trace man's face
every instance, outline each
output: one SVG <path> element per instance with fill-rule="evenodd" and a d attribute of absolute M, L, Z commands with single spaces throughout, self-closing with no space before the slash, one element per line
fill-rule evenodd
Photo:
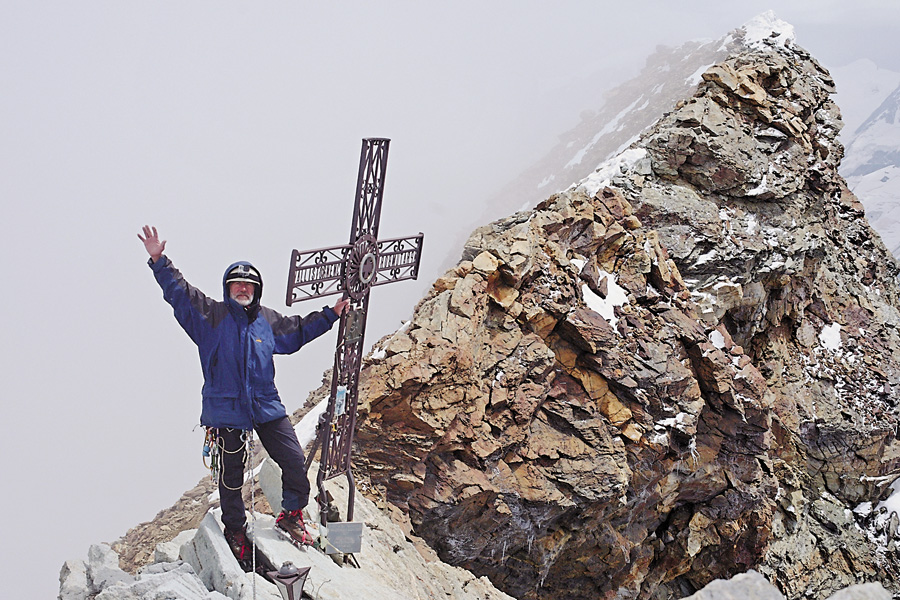
<path fill-rule="evenodd" d="M 253 299 L 255 290 L 255 286 L 253 283 L 240 281 L 230 282 L 229 288 L 229 292 L 231 299 L 235 300 L 238 304 L 244 307 L 250 305 Z"/>

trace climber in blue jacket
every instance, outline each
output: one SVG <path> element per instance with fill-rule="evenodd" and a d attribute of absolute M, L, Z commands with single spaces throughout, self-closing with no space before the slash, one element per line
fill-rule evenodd
<path fill-rule="evenodd" d="M 188 283 L 164 253 L 166 241 L 160 241 L 156 228 L 145 226 L 139 237 L 150 257 L 148 263 L 163 291 L 163 297 L 173 308 L 176 319 L 198 348 L 203 375 L 201 424 L 208 428 L 220 450 L 221 462 L 219 489 L 225 536 L 238 561 L 246 570 L 252 563 L 252 550 L 247 540 L 245 508 L 241 493 L 246 457 L 246 442 L 250 430 L 255 430 L 265 449 L 282 469 L 282 512 L 276 520 L 276 527 L 296 542 L 306 544 L 312 542 L 302 519 L 302 510 L 308 502 L 310 487 L 306 477 L 305 458 L 274 383 L 274 354 L 290 354 L 330 329 L 349 304 L 345 299 L 304 317 L 283 315 L 260 304 L 263 286 L 259 271 L 248 262 L 236 262 L 227 268 L 223 277 L 223 301 L 214 300 Z"/>

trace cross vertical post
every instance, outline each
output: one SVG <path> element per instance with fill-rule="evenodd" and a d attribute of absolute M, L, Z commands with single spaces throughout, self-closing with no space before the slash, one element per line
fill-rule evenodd
<path fill-rule="evenodd" d="M 340 318 L 328 406 L 320 421 L 310 459 L 319 447 L 322 451 L 317 479 L 321 526 L 327 527 L 327 494 L 324 487 L 325 481 L 343 474 L 347 477 L 350 488 L 347 515 L 348 523 L 353 518 L 355 483 L 351 469 L 352 447 L 357 417 L 358 387 L 370 290 L 374 286 L 418 277 L 423 235 L 379 240 L 378 233 L 389 145 L 390 140 L 382 138 L 363 139 L 349 243 L 345 245 L 302 252 L 293 250 L 289 274 L 286 302 L 289 307 L 294 302 L 341 293 L 351 302 Z"/>

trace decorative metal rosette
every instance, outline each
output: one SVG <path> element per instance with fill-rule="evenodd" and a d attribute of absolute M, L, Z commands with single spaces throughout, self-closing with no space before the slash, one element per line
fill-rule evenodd
<path fill-rule="evenodd" d="M 376 279 L 378 261 L 378 245 L 376 239 L 368 233 L 359 237 L 352 247 L 347 258 L 346 275 L 346 291 L 353 300 L 361 300 Z"/>

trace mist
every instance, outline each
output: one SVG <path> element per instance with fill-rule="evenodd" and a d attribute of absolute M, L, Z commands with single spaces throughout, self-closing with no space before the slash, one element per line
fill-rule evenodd
<path fill-rule="evenodd" d="M 2 548 L 2 587 L 9 597 L 54 596 L 61 562 L 86 556 L 90 543 L 111 542 L 169 505 L 207 473 L 201 462 L 200 398 L 201 376 L 195 348 L 164 303 L 136 234 L 144 224 L 155 225 L 168 242 L 166 253 L 192 284 L 219 299 L 223 269 L 235 260 L 251 260 L 265 278 L 264 304 L 286 314 L 303 314 L 333 302 L 333 298 L 284 306 L 290 251 L 347 243 L 361 138 L 391 138 L 380 236 L 425 235 L 420 278 L 373 289 L 366 341 L 370 344 L 400 326 L 443 268 L 457 260 L 461 244 L 491 197 L 578 122 L 580 111 L 601 105 L 603 92 L 636 75 L 656 45 L 719 37 L 769 8 L 795 27 L 797 41 L 830 69 L 867 57 L 886 69 L 900 70 L 895 40 L 900 10 L 895 1 L 742 3 L 682 2 L 601 3 L 580 0 L 553 6 L 543 2 L 365 3 L 107 2 L 5 2 L 0 9 L 0 190 L 3 204 L 2 269 L 6 276 L 2 304 L 8 317 L 7 342 L 2 348 L 2 451 L 9 464 L 1 501 L 9 532 Z M 334 332 L 276 363 L 278 387 L 289 412 L 301 405 L 333 360 Z"/>

